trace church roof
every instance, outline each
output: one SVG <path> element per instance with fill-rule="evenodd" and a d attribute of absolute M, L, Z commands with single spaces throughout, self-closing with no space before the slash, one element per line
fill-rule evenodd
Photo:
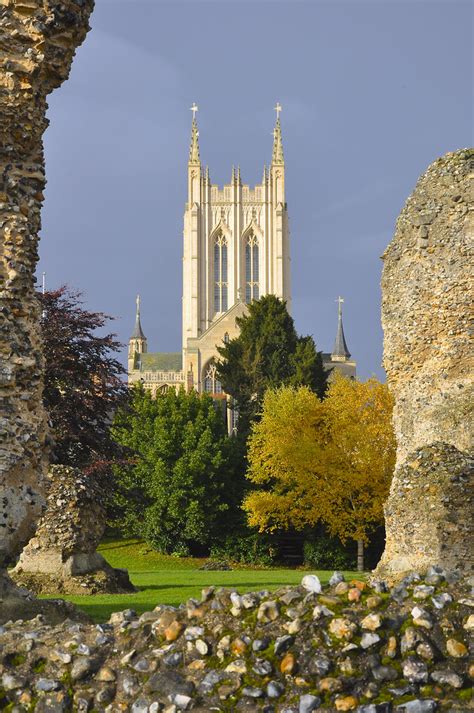
<path fill-rule="evenodd" d="M 182 371 L 182 353 L 180 352 L 174 353 L 149 352 L 140 354 L 140 371 Z"/>
<path fill-rule="evenodd" d="M 348 349 L 345 338 L 342 319 L 342 308 L 341 304 L 342 300 L 339 298 L 338 324 L 335 342 L 334 347 L 332 352 L 332 356 L 344 357 L 348 359 L 352 356 Z"/>
<path fill-rule="evenodd" d="M 141 324 L 139 312 L 136 317 L 136 319 L 134 329 L 130 338 L 133 339 L 141 339 L 145 340 L 146 338 L 143 331 Z"/>
<path fill-rule="evenodd" d="M 137 295 L 136 302 L 136 316 L 134 329 L 130 338 L 131 339 L 137 339 L 146 340 L 146 338 L 141 325 L 140 314 L 140 297 L 141 296 Z"/>

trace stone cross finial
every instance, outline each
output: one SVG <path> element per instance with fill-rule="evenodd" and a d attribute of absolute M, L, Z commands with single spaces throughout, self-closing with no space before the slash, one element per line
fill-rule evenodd
<path fill-rule="evenodd" d="M 342 312 L 342 305 L 344 302 L 344 298 L 341 297 L 341 296 L 337 296 L 339 297 L 335 300 L 338 304 L 338 311 L 340 315 Z"/>
<path fill-rule="evenodd" d="M 190 109 L 193 113 L 193 121 L 195 118 L 196 112 L 198 111 L 198 107 L 194 101 Z"/>
<path fill-rule="evenodd" d="M 140 315 L 140 295 L 137 295 L 136 300 L 136 311 L 137 315 Z"/>
<path fill-rule="evenodd" d="M 276 105 L 274 108 L 274 110 L 276 111 L 277 117 L 277 121 L 279 118 L 280 112 L 282 111 L 282 107 L 278 101 Z"/>

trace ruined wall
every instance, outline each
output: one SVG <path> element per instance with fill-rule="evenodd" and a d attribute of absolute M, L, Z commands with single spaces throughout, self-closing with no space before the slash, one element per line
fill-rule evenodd
<path fill-rule="evenodd" d="M 91 475 L 87 476 L 77 469 L 66 466 L 57 465 L 49 467 L 48 478 L 46 509 L 39 521 L 34 535 L 21 554 L 17 566 L 10 573 L 13 580 L 34 593 L 55 594 L 93 594 L 101 592 L 126 592 L 135 591 L 125 570 L 113 569 L 96 550 L 104 533 L 106 522 L 104 484 Z"/>
<path fill-rule="evenodd" d="M 46 430 L 44 413 L 41 403 L 42 381 L 42 360 L 38 322 L 39 312 L 34 293 L 34 272 L 37 260 L 37 243 L 45 181 L 42 136 L 48 124 L 46 96 L 67 78 L 76 47 L 82 42 L 89 28 L 88 19 L 93 7 L 93 0 L 0 0 L 0 356 L 0 560 L 18 552 L 31 534 L 42 504 Z"/>
<path fill-rule="evenodd" d="M 474 150 L 461 150 L 446 155 L 434 162 L 420 179 L 397 220 L 395 236 L 385 252 L 382 282 L 382 321 L 384 332 L 384 363 L 390 388 L 395 398 L 394 424 L 397 441 L 397 466 L 386 508 L 387 545 L 378 573 L 422 569 L 434 563 L 469 569 L 473 565 L 472 462 L 465 455 L 472 449 L 473 359 L 468 326 L 472 318 L 473 268 L 472 250 L 473 224 L 471 179 L 474 165 Z M 471 544 L 470 560 L 466 552 Z"/>

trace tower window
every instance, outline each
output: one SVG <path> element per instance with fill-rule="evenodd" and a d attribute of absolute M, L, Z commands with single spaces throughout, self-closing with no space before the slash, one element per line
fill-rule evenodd
<path fill-rule="evenodd" d="M 245 251 L 246 273 L 246 286 L 245 299 L 246 303 L 250 303 L 253 299 L 259 299 L 259 250 L 257 237 L 252 232 L 246 239 Z"/>
<path fill-rule="evenodd" d="M 225 312 L 228 308 L 228 290 L 227 275 L 228 271 L 227 248 L 227 238 L 220 233 L 216 237 L 214 243 L 214 312 Z"/>
<path fill-rule="evenodd" d="M 216 378 L 217 371 L 214 362 L 211 362 L 206 369 L 205 373 L 204 382 L 204 392 L 211 394 L 218 394 L 222 393 L 222 387 L 221 382 Z"/>

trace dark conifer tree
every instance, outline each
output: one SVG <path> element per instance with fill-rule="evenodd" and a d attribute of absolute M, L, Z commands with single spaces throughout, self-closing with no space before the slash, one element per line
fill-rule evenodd
<path fill-rule="evenodd" d="M 225 392 L 231 396 L 239 412 L 239 433 L 242 438 L 246 439 L 252 422 L 257 416 L 260 410 L 263 396 L 267 388 L 274 388 L 284 384 L 306 385 L 322 397 L 326 389 L 327 375 L 323 367 L 321 353 L 317 351 L 312 337 L 298 337 L 293 320 L 286 307 L 286 303 L 273 295 L 267 295 L 248 304 L 248 313 L 238 318 L 239 336 L 218 348 L 221 359 L 217 364 L 218 376 Z"/>

